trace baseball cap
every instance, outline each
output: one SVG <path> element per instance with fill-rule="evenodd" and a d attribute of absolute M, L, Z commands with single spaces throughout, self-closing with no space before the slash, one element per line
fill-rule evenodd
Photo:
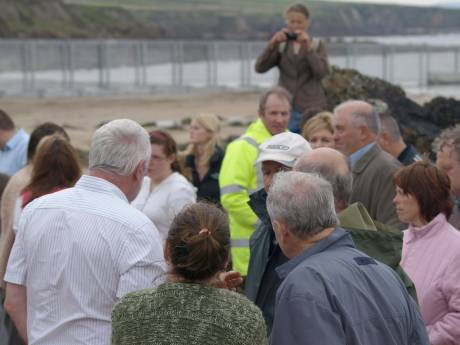
<path fill-rule="evenodd" d="M 256 163 L 260 163 L 266 161 L 274 161 L 289 167 L 292 167 L 297 159 L 304 154 L 313 150 L 307 140 L 300 135 L 290 132 L 284 132 L 273 136 L 259 146 L 260 150 L 259 156 Z"/>

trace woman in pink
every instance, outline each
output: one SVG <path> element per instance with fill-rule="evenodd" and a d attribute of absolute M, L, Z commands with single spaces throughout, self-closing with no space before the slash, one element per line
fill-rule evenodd
<path fill-rule="evenodd" d="M 404 233 L 401 265 L 415 284 L 418 299 L 429 337 L 431 345 L 449 345 L 460 344 L 460 232 L 450 225 L 447 221 L 452 211 L 452 202 L 450 194 L 450 182 L 448 176 L 431 164 L 424 162 L 417 162 L 398 171 L 394 177 L 396 188 L 396 195 L 393 201 L 399 218 L 403 223 L 408 223 L 409 227 Z"/>

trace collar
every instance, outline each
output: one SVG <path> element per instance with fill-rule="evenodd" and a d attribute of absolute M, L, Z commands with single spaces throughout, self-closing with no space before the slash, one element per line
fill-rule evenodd
<path fill-rule="evenodd" d="M 432 219 L 429 223 L 421 227 L 415 227 L 410 224 L 407 231 L 407 235 L 405 243 L 410 243 L 421 238 L 428 238 L 434 236 L 443 225 L 447 223 L 446 217 L 443 213 L 439 213 L 436 217 Z"/>
<path fill-rule="evenodd" d="M 14 149 L 14 147 L 18 145 L 23 139 L 25 137 L 27 137 L 27 133 L 21 128 L 20 129 L 16 131 L 16 132 L 6 143 L 2 149 L 4 151 L 8 151 Z"/>
<path fill-rule="evenodd" d="M 267 193 L 264 188 L 261 188 L 261 189 L 253 193 L 249 196 L 250 201 L 249 199 L 248 203 L 251 208 L 256 215 L 263 223 L 271 225 L 271 221 L 266 207 Z"/>
<path fill-rule="evenodd" d="M 342 228 L 336 226 L 336 229 L 328 236 L 311 247 L 305 250 L 301 253 L 276 269 L 279 278 L 283 280 L 286 276 L 300 264 L 310 257 L 314 255 L 322 252 L 330 248 L 339 247 L 355 247 L 355 246 L 350 234 Z"/>
<path fill-rule="evenodd" d="M 373 142 L 363 147 L 352 154 L 351 154 L 349 158 L 351 166 L 354 167 L 359 160 L 375 145 L 375 142 Z"/>
<path fill-rule="evenodd" d="M 100 193 L 104 194 L 113 195 L 119 198 L 129 204 L 129 202 L 125 195 L 117 186 L 110 182 L 102 178 L 97 177 L 88 175 L 83 175 L 77 182 L 75 186 L 77 188 Z"/>

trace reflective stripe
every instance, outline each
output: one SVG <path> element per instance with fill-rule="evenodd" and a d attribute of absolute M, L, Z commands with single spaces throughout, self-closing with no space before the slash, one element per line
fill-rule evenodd
<path fill-rule="evenodd" d="M 249 239 L 231 239 L 231 246 L 234 248 L 239 247 L 243 247 L 248 248 L 249 246 Z"/>
<path fill-rule="evenodd" d="M 252 138 L 247 136 L 243 136 L 241 137 L 240 138 L 240 139 L 245 141 L 254 147 L 259 151 L 259 144 Z"/>
<path fill-rule="evenodd" d="M 264 187 L 263 182 L 263 176 L 261 168 L 261 163 L 257 163 L 255 166 L 256 174 L 256 189 L 253 191 L 257 191 Z M 258 152 L 257 157 L 259 154 L 259 144 L 252 138 L 248 136 L 243 136 L 239 138 L 245 141 L 257 149 Z"/>
<path fill-rule="evenodd" d="M 228 194 L 241 192 L 242 191 L 247 190 L 246 188 L 240 185 L 236 184 L 233 184 L 220 188 L 220 194 L 223 195 Z"/>
<path fill-rule="evenodd" d="M 260 162 L 255 165 L 256 175 L 256 191 L 259 190 L 264 187 L 263 179 L 262 164 Z"/>

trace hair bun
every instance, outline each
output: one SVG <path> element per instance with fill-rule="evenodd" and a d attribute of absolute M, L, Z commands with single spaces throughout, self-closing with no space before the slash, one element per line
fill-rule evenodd
<path fill-rule="evenodd" d="M 210 237 L 211 235 L 211 231 L 209 229 L 205 228 L 204 228 L 199 231 L 199 235 L 203 235 L 207 237 Z"/>

